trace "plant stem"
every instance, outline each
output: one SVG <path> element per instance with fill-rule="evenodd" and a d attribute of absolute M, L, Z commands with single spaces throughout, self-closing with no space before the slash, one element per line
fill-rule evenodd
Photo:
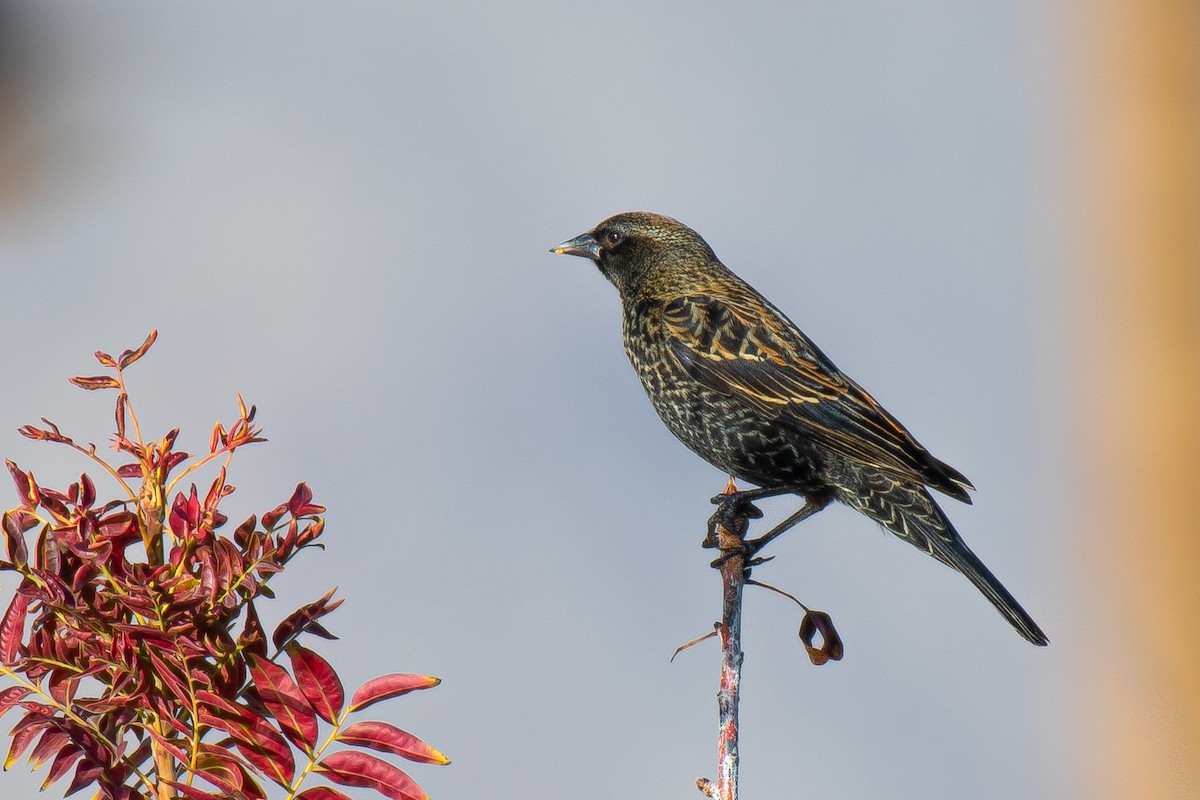
<path fill-rule="evenodd" d="M 741 646 L 741 619 L 743 591 L 745 583 L 745 559 L 741 550 L 742 540 L 722 527 L 717 530 L 722 539 L 727 536 L 733 539 L 731 552 L 720 568 L 723 588 L 722 618 L 718 630 L 721 647 L 720 687 L 718 694 L 718 709 L 719 713 L 717 795 L 718 800 L 737 800 L 737 792 L 739 757 L 738 748 L 738 720 L 741 668 L 744 656 Z M 726 550 L 726 543 L 722 541 L 722 549 Z"/>
<path fill-rule="evenodd" d="M 716 783 L 702 779 L 698 784 L 702 792 L 715 800 L 737 800 L 739 760 L 738 743 L 740 678 L 744 656 L 741 646 L 741 624 L 743 591 L 749 575 L 744 546 L 749 523 L 749 516 L 737 515 L 727 525 L 722 522 L 722 511 L 714 515 L 717 544 L 722 554 L 719 565 L 723 588 L 721 621 L 716 627 L 721 646 L 721 665 L 719 690 L 717 695 L 719 716 L 718 737 L 718 767 Z M 736 490 L 731 478 L 724 494 L 734 494 Z"/>
<path fill-rule="evenodd" d="M 176 790 L 168 783 L 176 779 L 175 759 L 173 755 L 163 747 L 156 740 L 151 742 L 151 749 L 155 766 L 156 795 L 159 800 L 174 800 L 177 795 Z M 157 732 L 165 737 L 171 733 L 171 728 L 164 722 L 158 721 L 153 724 Z"/>
<path fill-rule="evenodd" d="M 341 729 L 351 712 L 348 708 L 340 714 L 334 723 L 331 731 L 323 743 L 309 755 L 308 761 L 294 780 L 289 789 L 286 800 L 292 800 L 299 791 L 302 783 L 316 768 L 319 761 L 324 752 L 336 741 Z M 284 651 L 280 650 L 276 653 L 276 657 Z"/>

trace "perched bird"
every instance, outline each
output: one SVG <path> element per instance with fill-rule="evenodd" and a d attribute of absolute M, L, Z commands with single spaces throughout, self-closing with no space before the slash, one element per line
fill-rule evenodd
<path fill-rule="evenodd" d="M 972 485 L 961 473 L 933 456 L 867 392 L 838 369 L 828 357 L 778 309 L 720 262 L 710 247 L 695 231 L 668 217 L 641 211 L 614 215 L 590 231 L 554 247 L 550 252 L 590 258 L 618 291 L 623 308 L 624 348 L 658 415 L 677 438 L 718 469 L 762 488 L 739 493 L 742 501 L 792 492 L 805 498 L 805 506 L 763 536 L 748 543 L 753 552 L 786 529 L 837 500 L 875 520 L 891 532 L 965 575 L 1025 639 L 1042 646 L 1049 640 L 1021 606 L 966 545 L 927 489 L 931 488 L 969 504 Z"/>

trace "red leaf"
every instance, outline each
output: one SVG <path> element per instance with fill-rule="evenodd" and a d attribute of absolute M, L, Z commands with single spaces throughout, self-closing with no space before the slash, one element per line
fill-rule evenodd
<path fill-rule="evenodd" d="M 210 439 L 210 453 L 215 453 L 224 442 L 226 437 L 225 429 L 221 423 L 217 422 L 214 426 Z"/>
<path fill-rule="evenodd" d="M 98 521 L 97 534 L 100 538 L 114 540 L 127 540 L 132 541 L 136 538 L 138 533 L 136 516 L 131 512 L 123 510 L 108 514 Z"/>
<path fill-rule="evenodd" d="M 114 378 L 110 376 L 96 376 L 86 377 L 76 376 L 69 379 L 70 382 L 78 387 L 88 390 L 109 389 L 120 389 L 120 383 Z"/>
<path fill-rule="evenodd" d="M 332 787 L 315 787 L 305 790 L 296 796 L 295 800 L 352 800 L 349 796 L 333 788 Z"/>
<path fill-rule="evenodd" d="M 23 509 L 14 509 L 9 511 L 5 511 L 0 519 L 0 527 L 5 538 L 7 551 L 9 560 L 18 567 L 24 567 L 28 562 L 28 547 L 24 538 L 24 533 L 36 523 L 31 513 Z"/>
<path fill-rule="evenodd" d="M 84 757 L 79 763 L 70 783 L 64 793 L 64 797 L 72 794 L 87 786 L 92 785 L 104 771 L 100 765 Z"/>
<path fill-rule="evenodd" d="M 31 724 L 40 724 L 48 720 L 52 719 L 58 710 L 55 706 L 31 700 L 21 701 L 20 706 L 30 712 L 16 724 L 10 734 L 18 729 Z"/>
<path fill-rule="evenodd" d="M 295 764 L 291 749 L 281 734 L 265 720 L 247 712 L 239 718 L 232 719 L 226 716 L 217 716 L 207 706 L 198 709 L 198 719 L 201 724 L 220 729 L 229 733 L 238 749 L 250 764 L 271 780 L 285 787 L 294 778 Z M 199 691 L 198 695 L 210 694 Z"/>
<path fill-rule="evenodd" d="M 336 738 L 344 743 L 398 755 L 410 760 L 424 763 L 443 764 L 450 763 L 449 759 L 443 754 L 415 736 L 391 724 L 377 721 L 365 721 L 352 724 L 338 733 Z"/>
<path fill-rule="evenodd" d="M 31 689 L 20 686 L 13 686 L 0 691 L 0 717 L 31 693 Z"/>
<path fill-rule="evenodd" d="M 229 797 L 228 790 L 223 790 L 219 793 L 206 792 L 178 781 L 163 781 L 167 784 L 189 800 L 222 800 Z"/>
<path fill-rule="evenodd" d="M 56 518 L 59 523 L 65 525 L 71 521 L 71 513 L 64 502 L 67 498 L 56 491 L 45 489 L 40 489 L 38 495 L 39 500 L 43 508 Z"/>
<path fill-rule="evenodd" d="M 80 476 L 80 498 L 78 503 L 81 508 L 88 509 L 93 505 L 96 499 L 96 491 L 94 483 L 88 475 L 85 473 Z"/>
<path fill-rule="evenodd" d="M 43 791 L 51 785 L 61 779 L 66 773 L 83 754 L 83 750 L 77 745 L 73 743 L 69 743 L 58 751 L 49 769 L 41 788 Z"/>
<path fill-rule="evenodd" d="M 61 707 L 71 707 L 78 686 L 80 676 L 74 669 L 64 668 L 56 668 L 51 671 L 47 684 L 48 693 Z"/>
<path fill-rule="evenodd" d="M 102 366 L 113 368 L 117 366 L 117 363 L 112 356 L 102 351 L 96 351 L 94 355 Z"/>
<path fill-rule="evenodd" d="M 137 463 L 121 465 L 117 471 L 119 476 L 122 477 L 132 478 L 141 477 L 143 473 L 141 464 Z"/>
<path fill-rule="evenodd" d="M 318 518 L 315 522 L 307 524 L 300 532 L 297 538 L 297 544 L 302 547 L 319 538 L 322 533 L 325 526 L 325 522 L 324 518 Z"/>
<path fill-rule="evenodd" d="M 147 652 L 154 668 L 155 677 L 163 683 L 183 707 L 189 707 L 193 699 L 186 680 L 181 676 L 177 665 L 169 665 L 165 660 L 154 648 L 147 648 Z M 162 651 L 168 655 L 171 655 L 169 651 Z"/>
<path fill-rule="evenodd" d="M 126 392 L 121 392 L 118 396 L 115 406 L 115 415 L 116 435 L 119 440 L 125 440 L 126 422 L 126 412 L 128 404 L 128 396 Z"/>
<path fill-rule="evenodd" d="M 251 655 L 249 659 L 251 676 L 256 690 L 263 703 L 279 723 L 284 734 L 303 750 L 310 753 L 315 746 L 318 732 L 316 718 L 308 701 L 284 668 L 266 659 Z"/>
<path fill-rule="evenodd" d="M 149 334 L 142 344 L 134 350 L 125 350 L 120 354 L 117 365 L 120 369 L 124 369 L 144 356 L 154 343 L 157 337 L 157 330 L 153 329 Z"/>
<path fill-rule="evenodd" d="M 285 787 L 291 783 L 295 775 L 295 762 L 291 750 L 283 736 L 265 720 L 255 717 L 249 731 L 244 733 L 231 731 L 238 749 L 246 759 L 266 777 Z"/>
<path fill-rule="evenodd" d="M 70 444 L 73 441 L 68 437 L 64 436 L 54 425 L 43 418 L 43 422 L 51 426 L 50 430 L 38 428 L 32 425 L 25 425 L 17 429 L 18 433 L 27 438 L 37 441 L 47 441 Z"/>
<path fill-rule="evenodd" d="M 51 755 L 64 745 L 68 744 L 69 737 L 66 731 L 53 728 L 45 730 L 29 755 L 27 760 L 32 769 L 37 769 L 49 759 Z"/>
<path fill-rule="evenodd" d="M 275 643 L 276 648 L 280 648 L 291 639 L 298 637 L 301 633 L 310 632 L 327 639 L 337 639 L 323 627 L 317 624 L 317 620 L 342 604 L 343 599 L 331 600 L 337 588 L 328 590 L 323 597 L 295 610 L 284 618 L 271 634 L 271 642 Z"/>
<path fill-rule="evenodd" d="M 287 649 L 299 687 L 314 709 L 323 719 L 332 723 L 341 712 L 345 701 L 344 691 L 341 681 L 333 667 L 324 659 L 314 652 L 298 645 L 292 645 Z"/>
<path fill-rule="evenodd" d="M 21 470 L 13 461 L 6 459 L 5 462 L 16 486 L 17 492 L 22 500 L 22 504 L 27 508 L 31 510 L 36 502 L 36 492 L 31 485 L 32 481 L 31 476 Z"/>
<path fill-rule="evenodd" d="M 237 758 L 228 750 L 206 743 L 201 743 L 196 762 L 195 774 L 233 796 L 240 794 L 243 788 L 244 771 Z M 182 759 L 185 764 L 188 759 Z"/>
<path fill-rule="evenodd" d="M 145 730 L 156 743 L 180 762 L 185 764 L 190 762 L 190 757 L 177 743 L 170 740 L 158 732 L 151 726 L 146 726 Z M 201 744 L 202 749 L 207 745 Z"/>
<path fill-rule="evenodd" d="M 213 720 L 205 720 L 204 723 L 232 733 L 237 728 L 247 729 L 248 721 L 252 716 L 248 709 L 242 706 L 235 705 L 219 695 L 207 690 L 199 690 L 196 694 L 197 700 L 202 704 L 198 710 L 203 714 L 207 714 Z"/>
<path fill-rule="evenodd" d="M 372 755 L 351 751 L 340 751 L 327 757 L 317 765 L 317 769 L 334 782 L 350 786 L 370 788 L 393 800 L 428 800 L 428 796 L 412 778 L 395 766 Z"/>
<path fill-rule="evenodd" d="M 200 523 L 200 503 L 194 483 L 190 491 L 190 495 L 185 495 L 181 492 L 177 494 L 172 504 L 169 516 L 169 527 L 177 538 L 184 538 Z"/>
<path fill-rule="evenodd" d="M 25 594 L 18 591 L 14 596 L 0 623 L 0 663 L 10 665 L 15 663 L 24 634 L 24 624 L 30 600 Z M 23 586 L 31 584 L 28 578 L 22 581 Z"/>
<path fill-rule="evenodd" d="M 226 471 L 223 466 L 206 494 L 203 506 L 206 512 L 215 513 L 218 505 L 222 499 L 230 494 L 234 491 L 234 487 L 226 483 Z"/>
<path fill-rule="evenodd" d="M 380 701 L 405 694 L 411 691 L 430 688 L 439 684 L 441 679 L 426 675 L 395 673 L 373 679 L 362 685 L 353 695 L 350 705 L 350 711 L 356 711 Z"/>
<path fill-rule="evenodd" d="M 267 649 L 265 635 L 254 602 L 247 602 L 246 607 L 246 619 L 242 634 L 237 638 L 237 646 L 248 656 L 266 657 Z"/>
<path fill-rule="evenodd" d="M 274 509 L 263 514 L 262 519 L 262 524 L 265 529 L 269 531 L 274 529 L 279 520 L 287 513 L 287 506 L 281 504 Z"/>
<path fill-rule="evenodd" d="M 252 777 L 247 769 L 241 766 L 242 782 L 241 796 L 242 800 L 268 800 L 268 796 L 265 791 L 257 781 Z"/>
<path fill-rule="evenodd" d="M 336 588 L 330 590 L 321 598 L 298 609 L 286 617 L 275 629 L 272 636 L 272 641 L 277 648 L 283 647 L 286 642 L 306 631 L 330 640 L 336 638 L 315 621 L 330 613 L 342 604 L 343 599 L 331 600 Z"/>
<path fill-rule="evenodd" d="M 202 724 L 227 731 L 234 739 L 239 750 L 253 766 L 270 779 L 286 787 L 294 778 L 295 764 L 291 749 L 281 734 L 266 720 L 254 714 L 244 707 L 236 705 L 214 693 L 203 690 L 197 693 L 197 698 L 203 705 L 199 709 L 199 717 Z"/>
<path fill-rule="evenodd" d="M 31 711 L 16 724 L 10 733 L 12 741 L 9 752 L 2 768 L 7 771 L 21 756 L 41 730 L 49 724 L 49 718 L 38 712 Z"/>
<path fill-rule="evenodd" d="M 324 512 L 326 508 L 320 505 L 311 503 L 313 493 L 307 483 L 301 482 L 297 486 L 292 496 L 287 503 L 288 510 L 295 518 Z"/>
<path fill-rule="evenodd" d="M 47 526 L 39 534 L 36 545 L 36 554 L 35 566 L 39 569 L 56 575 L 60 574 L 61 564 L 61 554 L 60 543 L 57 534 Z M 73 552 L 79 553 L 77 547 L 72 548 Z"/>

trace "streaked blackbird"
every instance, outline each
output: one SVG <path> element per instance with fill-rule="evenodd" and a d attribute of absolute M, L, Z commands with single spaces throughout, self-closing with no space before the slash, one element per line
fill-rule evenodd
<path fill-rule="evenodd" d="M 792 492 L 805 498 L 804 507 L 763 536 L 746 544 L 752 551 L 836 499 L 876 521 L 896 535 L 965 575 L 1025 639 L 1040 646 L 1049 643 L 1042 630 L 967 546 L 928 491 L 929 487 L 969 504 L 972 485 L 960 472 L 934 457 L 868 393 L 838 369 L 781 311 L 723 265 L 699 234 L 672 218 L 643 211 L 614 215 L 586 233 L 556 246 L 551 252 L 589 258 L 618 290 L 623 308 L 624 348 L 659 416 L 676 437 L 718 469 L 763 488 L 740 493 L 741 501 Z"/>

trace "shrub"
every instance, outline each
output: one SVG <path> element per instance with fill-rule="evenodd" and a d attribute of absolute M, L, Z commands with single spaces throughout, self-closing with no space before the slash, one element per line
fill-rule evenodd
<path fill-rule="evenodd" d="M 178 428 L 157 439 L 144 439 L 125 386 L 124 370 L 145 355 L 157 336 L 153 331 L 141 346 L 114 357 L 99 351 L 95 357 L 111 374 L 70 379 L 82 389 L 116 391 L 114 463 L 65 435 L 49 420 L 19 429 L 28 438 L 71 446 L 115 481 L 121 496 L 104 501 L 88 473 L 61 492 L 40 486 L 32 474 L 7 461 L 20 503 L 2 514 L 5 558 L 0 570 L 16 573 L 20 582 L 0 622 L 0 678 L 11 685 L 0 690 L 0 713 L 23 711 L 12 731 L 5 769 L 25 754 L 33 768 L 49 763 L 43 789 L 72 773 L 66 794 L 91 786 L 102 798 L 266 798 L 269 782 L 296 800 L 337 800 L 347 796 L 328 785 L 304 786 L 314 774 L 341 786 L 368 787 L 397 800 L 426 798 L 418 784 L 391 762 L 365 751 L 373 750 L 418 762 L 448 764 L 442 753 L 390 723 L 349 719 L 378 701 L 437 685 L 438 678 L 394 673 L 367 682 L 346 701 L 341 680 L 329 662 L 299 642 L 302 636 L 333 638 L 321 621 L 342 603 L 331 592 L 289 614 L 267 639 L 256 605 L 274 597 L 268 582 L 302 551 L 320 546 L 326 508 L 315 503 L 309 486 L 300 482 L 287 502 L 241 523 L 228 535 L 219 504 L 234 491 L 226 473 L 237 449 L 264 440 L 255 422 L 256 409 L 238 398 L 238 416 L 230 425 L 215 424 L 207 453 L 194 456 L 176 449 Z M 208 463 L 221 466 L 204 495 L 183 482 Z"/>

